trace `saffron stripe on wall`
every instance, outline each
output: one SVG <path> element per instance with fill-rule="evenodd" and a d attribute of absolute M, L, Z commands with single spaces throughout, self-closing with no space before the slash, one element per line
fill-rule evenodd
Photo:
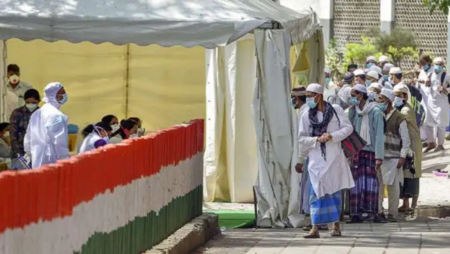
<path fill-rule="evenodd" d="M 8 249 L 8 239 L 23 241 L 35 236 L 29 232 L 27 225 L 31 227 L 51 223 L 55 220 L 65 220 L 64 216 L 71 217 L 74 213 L 74 208 L 87 202 L 88 203 L 103 193 L 115 192 L 121 186 L 127 186 L 140 179 L 159 177 L 164 166 L 177 164 L 196 155 L 201 157 L 203 146 L 203 120 L 197 120 L 185 125 L 181 125 L 135 140 L 131 140 L 119 145 L 106 147 L 65 161 L 36 170 L 0 173 L 0 187 L 4 193 L 0 197 L 0 205 L 9 209 L 0 209 L 0 247 L 1 253 L 20 253 L 18 252 L 3 252 L 4 248 Z M 171 217 L 178 212 L 188 209 L 190 205 L 186 203 L 171 205 L 172 210 L 164 207 L 174 200 L 185 200 L 184 196 L 201 187 L 202 181 L 202 163 L 183 169 L 190 172 L 197 172 L 197 176 L 184 176 L 186 181 L 192 181 L 184 192 L 173 196 L 170 189 L 153 190 L 149 195 L 155 199 L 147 202 L 158 203 L 163 207 L 156 207 L 144 213 L 134 215 L 127 220 L 132 221 L 140 217 L 147 218 L 152 211 L 156 213 L 161 209 L 168 215 L 165 217 L 157 216 L 156 223 L 162 218 L 166 221 L 163 225 L 171 229 L 182 226 L 183 220 L 174 221 Z M 197 206 L 197 216 L 201 211 L 201 201 L 202 197 L 201 192 L 197 197 L 188 199 Z M 65 249 L 61 252 L 54 252 L 50 250 L 39 252 L 34 245 L 33 253 L 69 253 L 79 250 L 73 248 Z M 138 248 L 145 245 L 136 240 L 133 248 Z M 83 243 L 88 242 L 90 235 L 82 239 L 77 239 Z M 170 230 L 161 232 L 161 237 L 167 237 Z M 142 240 L 148 246 L 156 242 Z M 72 247 L 81 246 L 79 242 L 70 244 Z M 109 235 L 110 232 L 101 231 L 97 233 Z M 24 236 L 16 233 L 25 230 Z M 118 230 L 125 225 L 116 225 Z M 81 226 L 77 231 L 84 231 Z M 193 212 L 188 214 L 195 217 Z M 24 230 L 17 229 L 24 226 Z M 102 224 L 101 217 L 98 222 Z M 154 194 L 161 191 L 160 195 Z M 69 228 L 63 228 L 66 232 Z"/>

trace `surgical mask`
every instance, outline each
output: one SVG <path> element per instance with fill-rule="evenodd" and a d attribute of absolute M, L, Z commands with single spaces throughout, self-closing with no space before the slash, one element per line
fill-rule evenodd
<path fill-rule="evenodd" d="M 109 142 L 109 137 L 107 136 L 102 138 L 104 139 L 103 140 L 108 144 Z"/>
<path fill-rule="evenodd" d="M 385 103 L 378 103 L 378 106 L 382 112 L 385 112 L 387 108 L 387 104 Z"/>
<path fill-rule="evenodd" d="M 378 99 L 378 94 L 375 92 L 370 92 L 368 95 L 369 99 L 375 101 Z"/>
<path fill-rule="evenodd" d="M 38 106 L 37 104 L 33 103 L 26 103 L 26 105 L 25 105 L 27 109 L 31 112 L 33 112 Z"/>
<path fill-rule="evenodd" d="M 396 96 L 394 100 L 394 106 L 398 108 L 399 107 L 403 106 L 404 102 L 402 98 Z"/>
<path fill-rule="evenodd" d="M 58 102 L 62 105 L 65 104 L 68 100 L 68 95 L 66 94 L 61 95 L 63 96 L 62 100 Z"/>
<path fill-rule="evenodd" d="M 306 98 L 306 103 L 309 108 L 313 109 L 317 106 L 317 102 L 314 101 L 315 98 Z"/>
<path fill-rule="evenodd" d="M 355 96 L 351 96 L 353 97 L 350 97 L 349 102 L 351 105 L 355 105 L 358 106 L 359 104 L 359 102 Z"/>
<path fill-rule="evenodd" d="M 424 71 L 428 71 L 430 69 L 430 65 L 428 64 L 427 64 L 423 65 L 423 67 Z"/>
<path fill-rule="evenodd" d="M 389 75 L 388 74 L 384 74 L 383 77 L 384 80 L 387 81 L 389 80 Z"/>
<path fill-rule="evenodd" d="M 17 75 L 12 75 L 9 77 L 9 81 L 11 84 L 15 84 L 19 83 L 20 79 L 21 78 Z"/>
<path fill-rule="evenodd" d="M 291 100 L 291 104 L 294 109 L 295 109 L 296 105 L 296 101 L 295 98 L 292 98 Z"/>
<path fill-rule="evenodd" d="M 120 127 L 119 124 L 113 124 L 112 126 L 111 124 L 112 132 L 116 132 Z"/>
<path fill-rule="evenodd" d="M 365 82 L 366 86 L 370 86 L 370 85 L 372 82 L 373 81 L 367 80 Z"/>
<path fill-rule="evenodd" d="M 443 68 L 441 65 L 437 65 L 433 67 L 435 68 L 434 69 L 435 73 L 439 74 L 440 73 L 442 72 Z"/>
<path fill-rule="evenodd" d="M 372 63 L 367 63 L 366 66 L 367 69 L 371 68 L 374 64 Z"/>

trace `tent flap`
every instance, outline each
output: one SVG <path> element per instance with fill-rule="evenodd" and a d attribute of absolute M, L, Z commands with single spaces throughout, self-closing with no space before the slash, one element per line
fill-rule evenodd
<path fill-rule="evenodd" d="M 315 13 L 310 8 L 299 13 L 268 0 L 119 0 L 115 1 L 93 0 L 75 0 L 69 1 L 47 0 L 0 0 L 0 27 L 2 31 L 0 38 L 4 40 L 13 38 L 17 38 L 25 41 L 40 39 L 51 42 L 63 40 L 75 43 L 86 41 L 98 44 L 108 42 L 118 45 L 133 43 L 140 45 L 157 44 L 161 46 L 168 46 L 181 45 L 186 47 L 201 46 L 208 48 L 223 46 L 236 40 L 267 22 L 276 21 L 291 33 L 291 37 L 294 42 L 308 39 L 320 26 Z"/>

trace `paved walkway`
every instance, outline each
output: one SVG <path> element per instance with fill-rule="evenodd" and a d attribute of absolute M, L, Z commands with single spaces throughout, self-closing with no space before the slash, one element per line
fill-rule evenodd
<path fill-rule="evenodd" d="M 338 238 L 331 238 L 326 232 L 321 234 L 322 239 L 303 239 L 304 232 L 299 229 L 287 229 L 283 230 L 269 229 L 245 229 L 224 231 L 222 235 L 211 241 L 201 249 L 192 254 L 413 254 L 450 254 L 450 220 L 419 219 L 414 221 L 384 224 L 374 224 L 370 223 L 358 224 L 342 224 L 343 236 Z"/>

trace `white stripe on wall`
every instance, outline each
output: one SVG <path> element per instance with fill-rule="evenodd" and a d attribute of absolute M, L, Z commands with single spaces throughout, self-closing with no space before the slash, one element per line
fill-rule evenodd
<path fill-rule="evenodd" d="M 127 185 L 116 187 L 112 193 L 108 191 L 97 196 L 91 201 L 79 204 L 74 209 L 72 216 L 56 219 L 49 221 L 30 224 L 23 229 L 8 230 L 0 235 L 0 254 L 24 254 L 28 253 L 39 254 L 71 254 L 75 251 L 80 251 L 82 247 L 94 233 L 107 233 L 124 226 L 137 217 L 142 217 L 153 211 L 158 211 L 175 198 L 184 196 L 203 183 L 203 153 L 198 153 L 190 159 L 185 160 L 176 166 L 169 166 L 162 169 L 159 174 L 136 180 Z"/>

